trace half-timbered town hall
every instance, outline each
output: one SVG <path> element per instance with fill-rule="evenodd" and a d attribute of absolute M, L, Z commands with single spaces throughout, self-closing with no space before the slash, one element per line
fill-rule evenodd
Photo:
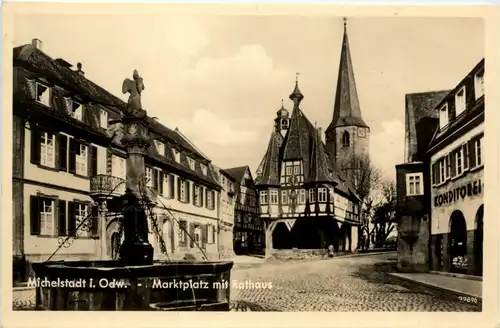
<path fill-rule="evenodd" d="M 300 91 L 298 80 L 290 97 L 293 103 L 291 114 L 283 105 L 277 112 L 267 150 L 257 171 L 256 186 L 260 195 L 261 216 L 266 225 L 266 252 L 269 257 L 275 249 L 305 249 L 314 250 L 327 248 L 331 245 L 335 251 L 354 251 L 358 243 L 360 200 L 354 188 L 355 181 L 342 170 L 348 158 L 368 155 L 369 128 L 362 118 L 356 88 L 347 35 L 345 24 L 332 122 L 330 122 L 326 131 L 326 143 L 323 142 L 321 129 L 313 125 L 306 116 L 307 111 L 299 106 L 304 96 Z"/>

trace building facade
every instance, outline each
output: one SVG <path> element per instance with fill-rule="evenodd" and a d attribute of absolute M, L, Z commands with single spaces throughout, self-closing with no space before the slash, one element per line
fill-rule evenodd
<path fill-rule="evenodd" d="M 343 169 L 348 173 L 357 168 L 349 165 L 354 157 L 367 156 L 369 131 L 361 116 L 354 79 L 353 67 L 350 56 L 346 25 L 345 24 L 333 118 L 326 132 L 326 145 L 322 140 L 322 130 L 312 125 L 300 107 L 303 96 L 296 81 L 295 88 L 289 98 L 293 101 L 293 109 L 291 115 L 283 106 L 277 111 L 274 126 L 266 153 L 257 171 L 256 185 L 260 195 L 260 213 L 266 225 L 266 255 L 271 256 L 275 249 L 282 250 L 287 249 L 324 250 L 331 244 L 335 251 L 353 251 L 357 250 L 360 206 L 360 200 L 353 185 L 352 174 L 344 174 Z M 346 165 L 340 169 L 339 162 Z"/>
<path fill-rule="evenodd" d="M 235 223 L 233 237 L 233 246 L 235 254 L 239 255 L 244 254 L 260 254 L 264 248 L 264 227 L 259 215 L 259 209 L 257 193 L 252 175 L 248 166 L 231 168 L 223 170 L 235 180 L 235 186 L 236 196 L 234 211 L 234 217 Z"/>
<path fill-rule="evenodd" d="M 484 177 L 484 58 L 466 76 L 436 107 L 439 112 L 439 125 L 429 145 L 427 153 L 430 159 L 430 178 L 431 190 L 430 194 L 431 226 L 431 266 L 433 270 L 482 275 L 484 191 L 485 190 Z"/>
<path fill-rule="evenodd" d="M 430 184 L 425 181 L 429 171 L 429 160 L 426 154 L 427 147 L 439 124 L 439 114 L 436 107 L 450 91 L 436 91 L 407 94 L 405 98 L 405 163 L 396 166 L 396 189 L 397 193 L 396 212 L 398 227 L 398 266 L 400 271 L 415 272 L 425 272 L 429 270 L 430 215 Z"/>
<path fill-rule="evenodd" d="M 216 175 L 221 187 L 219 205 L 219 235 L 219 253 L 222 258 L 229 258 L 235 255 L 233 247 L 233 242 L 235 218 L 235 198 L 236 193 L 235 180 L 231 175 L 218 167 L 214 166 L 214 172 Z"/>
<path fill-rule="evenodd" d="M 120 140 L 123 134 L 119 120 L 126 103 L 86 78 L 80 63 L 75 70 L 64 59 L 53 59 L 42 51 L 42 41 L 36 39 L 30 44 L 14 48 L 13 133 L 13 245 L 14 281 L 24 281 L 31 273 L 30 263 L 50 259 L 107 259 L 115 257 L 122 232 L 119 221 L 121 213 L 108 209 L 106 200 L 123 193 L 127 167 L 126 154 Z M 218 225 L 217 211 L 220 186 L 214 178 L 210 161 L 179 133 L 171 130 L 152 118 L 148 118 L 151 141 L 150 151 L 145 160 L 147 166 L 145 174 L 148 186 L 145 191 L 156 204 L 148 212 L 151 218 L 150 239 L 155 248 L 156 258 L 181 258 L 187 253 L 200 254 L 215 257 L 217 253 L 216 232 Z"/>

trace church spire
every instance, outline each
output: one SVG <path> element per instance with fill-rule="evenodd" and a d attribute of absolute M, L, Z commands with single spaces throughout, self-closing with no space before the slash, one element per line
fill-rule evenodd
<path fill-rule="evenodd" d="M 289 97 L 294 103 L 294 108 L 298 108 L 301 101 L 304 97 L 301 92 L 298 86 L 298 77 L 300 73 L 296 73 L 296 76 L 295 87 L 293 91 L 290 95 Z"/>
<path fill-rule="evenodd" d="M 368 127 L 362 118 L 356 86 L 352 61 L 349 47 L 349 43 L 347 29 L 347 19 L 344 17 L 344 30 L 338 74 L 337 87 L 335 98 L 333 117 L 332 121 L 327 130 L 330 130 L 342 126 L 357 126 Z"/>

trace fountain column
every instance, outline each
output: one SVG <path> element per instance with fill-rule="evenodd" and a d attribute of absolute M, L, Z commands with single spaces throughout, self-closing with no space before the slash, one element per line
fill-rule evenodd
<path fill-rule="evenodd" d="M 147 115 L 146 111 L 142 109 L 141 100 L 141 93 L 144 88 L 142 79 L 135 70 L 133 80 L 125 79 L 123 86 L 123 93 L 130 93 L 128 103 L 122 119 L 122 124 L 124 131 L 124 135 L 121 141 L 125 148 L 127 153 L 126 192 L 122 198 L 123 202 L 123 208 L 124 240 L 120 249 L 120 261 L 125 265 L 145 265 L 152 264 L 153 260 L 153 248 L 148 240 L 148 230 L 147 217 L 145 205 L 147 201 L 145 177 L 145 167 L 144 158 L 150 146 L 149 126 L 147 120 Z"/>

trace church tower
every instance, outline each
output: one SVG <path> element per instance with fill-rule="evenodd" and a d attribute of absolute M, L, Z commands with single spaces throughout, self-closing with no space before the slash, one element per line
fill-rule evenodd
<path fill-rule="evenodd" d="M 326 136 L 326 146 L 331 156 L 335 161 L 338 168 L 342 170 L 348 179 L 357 187 L 358 184 L 356 170 L 360 170 L 361 163 L 365 163 L 369 158 L 369 142 L 370 130 L 367 124 L 363 120 L 359 103 L 350 52 L 347 32 L 346 19 L 344 19 L 344 30 L 337 84 L 332 121 L 325 132 Z"/>

